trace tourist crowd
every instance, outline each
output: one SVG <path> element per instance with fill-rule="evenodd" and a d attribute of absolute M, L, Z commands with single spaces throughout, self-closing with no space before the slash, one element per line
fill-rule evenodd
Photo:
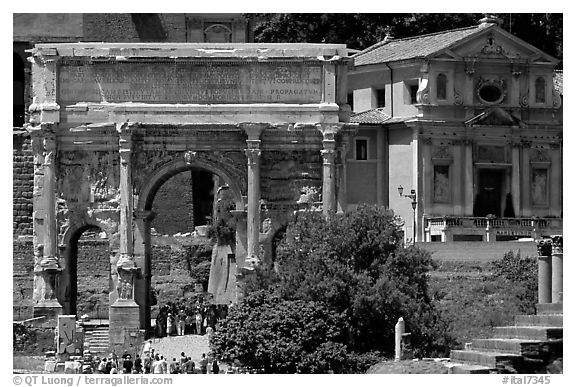
<path fill-rule="evenodd" d="M 85 364 L 83 371 L 85 373 L 110 374 L 195 374 L 199 373 L 204 374 L 211 373 L 216 374 L 220 373 L 219 362 L 215 359 L 210 360 L 204 353 L 197 366 L 193 360 L 182 351 L 180 359 L 173 358 L 171 362 L 160 354 L 156 353 L 147 343 L 142 357 L 136 354 L 134 360 L 130 354 L 126 353 L 119 359 L 114 352 L 108 357 L 101 358 L 95 357 L 90 364 Z"/>
<path fill-rule="evenodd" d="M 197 300 L 193 305 L 182 302 L 169 302 L 165 305 L 161 307 L 155 321 L 155 333 L 156 337 L 161 337 L 173 335 L 178 335 L 193 334 L 202 335 L 216 329 L 217 323 L 227 315 L 228 309 L 227 305 L 210 305 L 204 304 L 201 300 Z"/>

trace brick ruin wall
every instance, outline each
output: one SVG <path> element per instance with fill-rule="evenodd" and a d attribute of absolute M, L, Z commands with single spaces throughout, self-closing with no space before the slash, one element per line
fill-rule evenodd
<path fill-rule="evenodd" d="M 30 137 L 27 132 L 19 130 L 13 132 L 13 236 L 26 235 L 32 235 L 32 214 L 33 208 L 32 204 L 33 186 L 33 158 Z"/>
<path fill-rule="evenodd" d="M 110 257 L 108 240 L 81 240 L 78 244 L 78 297 L 77 301 L 78 313 L 89 313 L 95 316 L 95 305 L 100 305 L 100 312 L 104 318 L 107 313 L 108 300 Z M 190 265 L 193 265 L 190 247 L 185 246 L 180 243 L 173 243 L 172 238 L 165 238 L 161 242 L 152 246 L 152 286 L 156 293 L 159 305 L 184 296 L 186 291 L 193 288 L 193 283 L 195 279 L 190 276 Z M 32 291 L 34 278 L 33 269 L 33 244 L 30 238 L 26 240 L 13 240 L 13 320 L 20 320 L 31 318 L 33 313 Z M 203 259 L 209 259 L 210 253 L 209 249 L 204 248 Z M 99 304 L 94 304 L 97 299 Z M 153 307 L 153 316 L 154 310 L 158 307 Z"/>
<path fill-rule="evenodd" d="M 180 173 L 172 177 L 161 186 L 155 196 L 153 204 L 153 211 L 157 214 L 152 222 L 152 226 L 159 234 L 166 235 L 173 235 L 179 232 L 185 233 L 194 231 L 193 201 L 192 182 L 192 173 Z"/>

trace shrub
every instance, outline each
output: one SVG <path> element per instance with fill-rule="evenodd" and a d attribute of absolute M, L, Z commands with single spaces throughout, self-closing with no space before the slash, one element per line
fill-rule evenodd
<path fill-rule="evenodd" d="M 519 251 L 515 254 L 511 251 L 506 253 L 502 259 L 492 263 L 493 275 L 495 278 L 504 279 L 511 283 L 511 293 L 518 299 L 520 312 L 530 314 L 535 313 L 535 306 L 537 302 L 538 282 L 538 266 L 536 259 L 527 257 L 521 258 Z"/>
<path fill-rule="evenodd" d="M 264 290 L 248 295 L 242 302 L 230 309 L 228 315 L 217 332 L 211 336 L 210 345 L 215 354 L 226 362 L 240 362 L 243 366 L 262 370 L 266 373 L 311 373 L 346 372 L 353 361 L 343 343 L 344 326 L 342 317 L 319 302 L 296 300 L 286 301 Z"/>
<path fill-rule="evenodd" d="M 394 329 L 399 317 L 404 317 L 418 356 L 446 354 L 453 339 L 446 334 L 446 323 L 435 308 L 428 294 L 427 272 L 435 266 L 428 252 L 415 248 L 402 248 L 401 235 L 396 217 L 388 211 L 376 206 L 360 206 L 356 211 L 327 218 L 316 212 L 301 212 L 287 229 L 286 236 L 277 249 L 277 273 L 262 271 L 257 271 L 256 279 L 250 283 L 250 290 L 266 289 L 277 294 L 282 301 L 295 301 L 318 302 L 342 317 L 346 327 L 345 344 L 350 351 L 364 352 L 375 350 L 391 355 L 394 349 Z"/>

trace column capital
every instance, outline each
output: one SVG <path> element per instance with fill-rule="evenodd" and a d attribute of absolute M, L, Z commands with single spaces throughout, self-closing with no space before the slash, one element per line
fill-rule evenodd
<path fill-rule="evenodd" d="M 254 165 L 258 163 L 261 155 L 261 150 L 257 148 L 249 148 L 244 150 L 247 157 L 249 166 L 250 165 Z"/>
<path fill-rule="evenodd" d="M 563 252 L 563 235 L 552 235 L 551 238 L 552 250 L 552 254 L 562 254 Z"/>
<path fill-rule="evenodd" d="M 247 135 L 248 137 L 248 141 L 258 140 L 259 142 L 261 134 L 265 129 L 269 127 L 270 123 L 240 123 L 239 126 Z"/>
<path fill-rule="evenodd" d="M 335 141 L 335 137 L 341 130 L 344 126 L 346 124 L 342 123 L 320 123 L 315 125 L 318 131 L 320 131 L 323 137 L 323 141 Z"/>
<path fill-rule="evenodd" d="M 550 239 L 540 239 L 536 241 L 536 243 L 537 247 L 539 256 L 550 256 L 552 253 L 552 240 Z"/>
<path fill-rule="evenodd" d="M 523 147 L 523 145 L 521 141 L 516 139 L 512 139 L 507 141 L 507 144 L 513 148 L 519 148 Z"/>

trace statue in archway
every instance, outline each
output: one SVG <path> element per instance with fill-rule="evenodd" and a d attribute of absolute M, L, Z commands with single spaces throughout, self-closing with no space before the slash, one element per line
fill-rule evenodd
<path fill-rule="evenodd" d="M 116 265 L 117 275 L 118 273 L 118 279 L 117 288 L 118 298 L 122 300 L 129 300 L 133 299 L 133 284 L 134 278 L 137 273 L 138 269 L 134 262 L 133 258 L 125 254 L 121 254 L 121 255 Z"/>

